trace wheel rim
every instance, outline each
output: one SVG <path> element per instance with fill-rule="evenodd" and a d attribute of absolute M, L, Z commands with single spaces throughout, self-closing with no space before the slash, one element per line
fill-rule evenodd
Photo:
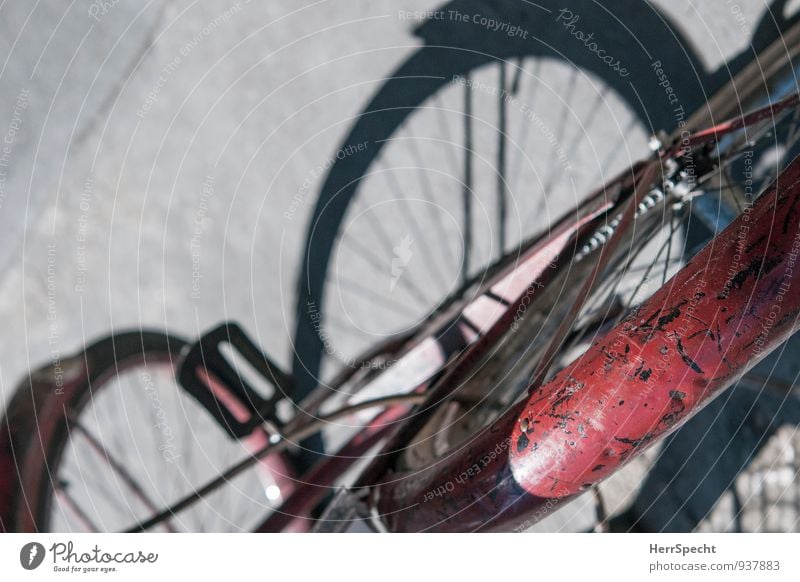
<path fill-rule="evenodd" d="M 174 380 L 174 368 L 169 358 L 155 355 L 123 362 L 97 379 L 73 407 L 64 411 L 65 419 L 62 427 L 63 445 L 51 459 L 45 497 L 41 529 L 49 531 L 122 531 L 163 509 L 210 477 L 226 469 L 231 459 L 247 454 L 245 443 L 230 440 L 224 432 Z M 192 508 L 164 522 L 158 531 L 246 531 L 258 525 L 280 502 L 281 488 L 290 477 L 286 466 L 264 465 L 239 477 Z M 269 468 L 283 473 L 283 478 L 271 473 Z"/>

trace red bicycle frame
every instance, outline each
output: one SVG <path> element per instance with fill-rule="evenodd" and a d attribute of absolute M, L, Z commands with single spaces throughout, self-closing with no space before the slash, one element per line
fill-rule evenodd
<path fill-rule="evenodd" d="M 499 419 L 464 448 L 411 479 L 396 479 L 379 487 L 378 505 L 393 531 L 452 531 L 518 528 L 532 523 L 530 515 L 541 517 L 616 471 L 625 463 L 673 431 L 798 329 L 800 266 L 800 159 L 794 160 L 751 210 L 746 211 L 701 251 L 674 278 L 583 355 Z"/>
<path fill-rule="evenodd" d="M 306 514 L 357 458 L 394 430 L 382 454 L 357 484 L 371 488 L 373 501 L 391 531 L 454 531 L 522 529 L 529 526 L 600 481 L 677 428 L 800 328 L 800 264 L 800 158 L 794 160 L 751 208 L 747 209 L 660 289 L 578 359 L 543 385 L 533 384 L 526 398 L 457 450 L 412 475 L 386 473 L 391 461 L 439 402 L 458 387 L 463 376 L 512 325 L 518 308 L 549 283 L 550 266 L 569 259 L 575 241 L 612 207 L 603 189 L 581 207 L 585 215 L 565 217 L 546 239 L 532 246 L 511 272 L 497 277 L 483 294 L 449 322 L 423 340 L 357 398 L 363 400 L 388 393 L 429 392 L 427 401 L 409 417 L 410 406 L 396 406 L 368 419 L 366 426 L 339 454 L 325 458 L 299 486 L 278 513 L 265 522 L 261 531 L 284 530 L 298 515 Z M 691 136 L 661 158 L 674 156 L 797 104 L 798 96 L 793 96 L 776 105 Z M 611 183 L 637 185 L 621 219 L 629 221 L 640 198 L 639 188 L 649 189 L 659 160 L 652 161 Z"/>

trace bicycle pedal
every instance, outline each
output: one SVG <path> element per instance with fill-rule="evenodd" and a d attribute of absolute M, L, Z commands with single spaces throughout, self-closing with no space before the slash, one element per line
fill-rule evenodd
<path fill-rule="evenodd" d="M 193 344 L 189 346 L 177 371 L 177 378 L 180 385 L 200 403 L 232 439 L 241 439 L 251 434 L 256 427 L 264 426 L 271 435 L 280 434 L 282 424 L 278 416 L 278 402 L 291 397 L 292 383 L 288 375 L 269 359 L 235 322 L 225 322 L 204 334 Z"/>

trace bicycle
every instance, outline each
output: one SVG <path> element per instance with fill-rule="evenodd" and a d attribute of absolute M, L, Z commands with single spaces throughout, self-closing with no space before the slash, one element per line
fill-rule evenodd
<path fill-rule="evenodd" d="M 465 281 L 465 293 L 444 303 L 428 321 L 359 358 L 328 386 L 321 386 L 299 403 L 293 382 L 233 324 L 225 324 L 191 344 L 145 331 L 107 340 L 32 376 L 33 390 L 22 387 L 4 422 L 6 464 L 20 470 L 5 497 L 11 500 L 9 529 L 191 529 L 196 522 L 183 520 L 215 517 L 220 524 L 257 531 L 332 529 L 356 522 L 391 531 L 520 530 L 562 506 L 668 435 L 797 329 L 794 205 L 799 199 L 800 162 L 794 158 L 798 99 L 792 61 L 800 28 L 789 29 L 674 135 L 654 144 L 656 151 L 586 198 L 547 232 L 522 243 L 485 272 Z M 180 450 L 170 448 L 167 423 L 148 433 L 162 460 L 145 472 L 145 485 L 129 477 L 128 462 L 141 460 L 132 411 L 123 410 L 129 433 L 93 436 L 96 427 L 78 421 L 114 413 L 114 406 L 99 407 L 109 382 L 119 382 L 122 371 L 143 369 L 150 409 L 139 412 L 159 419 L 159 411 L 195 407 L 206 424 L 191 437 L 208 439 L 206 472 L 219 475 L 183 475 Z M 323 458 L 297 477 L 286 451 L 336 422 L 353 433 L 335 454 Z M 76 499 L 73 482 L 86 489 L 85 468 L 71 447 L 82 440 L 111 478 Z M 679 222 L 695 235 L 703 227 L 710 242 L 685 265 L 672 254 Z M 767 159 L 765 174 L 774 184 L 756 199 L 754 162 Z M 117 460 L 110 446 L 122 436 L 140 458 Z M 232 486 L 242 507 L 223 512 L 222 486 Z M 159 491 L 166 467 L 183 480 L 175 491 Z M 722 110 L 756 105 L 752 112 L 718 124 Z M 247 455 L 239 462 L 220 469 L 216 466 L 236 452 Z M 323 503 L 335 483 L 348 485 L 329 502 Z M 163 391 L 177 375 L 182 389 Z M 65 390 L 55 394 L 56 373 Z"/>

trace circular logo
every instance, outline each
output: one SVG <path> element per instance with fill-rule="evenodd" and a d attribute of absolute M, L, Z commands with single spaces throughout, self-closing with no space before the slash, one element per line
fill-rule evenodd
<path fill-rule="evenodd" d="M 45 557 L 45 549 L 42 544 L 35 542 L 30 542 L 23 546 L 20 552 L 20 562 L 23 568 L 27 570 L 32 570 L 41 565 Z"/>

